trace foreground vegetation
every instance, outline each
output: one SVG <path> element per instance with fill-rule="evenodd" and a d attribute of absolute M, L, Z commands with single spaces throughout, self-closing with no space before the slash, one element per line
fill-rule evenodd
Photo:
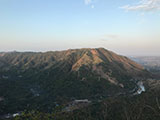
<path fill-rule="evenodd" d="M 160 118 L 160 96 L 158 87 L 153 89 L 151 89 L 147 92 L 140 95 L 134 96 L 130 96 L 126 97 L 124 96 L 111 98 L 107 98 L 100 102 L 95 102 L 86 107 L 72 111 L 68 112 L 64 112 L 62 107 L 57 107 L 52 113 L 48 113 L 35 111 L 29 111 L 23 112 L 21 116 L 14 117 L 13 120 L 159 120 Z"/>

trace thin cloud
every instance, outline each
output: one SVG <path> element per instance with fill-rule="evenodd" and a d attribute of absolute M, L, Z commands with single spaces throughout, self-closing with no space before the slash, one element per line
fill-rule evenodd
<path fill-rule="evenodd" d="M 100 40 L 102 41 L 115 40 L 119 38 L 121 36 L 114 34 L 110 34 L 103 36 Z"/>
<path fill-rule="evenodd" d="M 113 34 L 110 34 L 108 35 L 105 36 L 109 38 L 115 39 L 119 37 L 119 35 Z"/>
<path fill-rule="evenodd" d="M 95 8 L 94 4 L 93 6 L 92 4 L 91 8 Z"/>
<path fill-rule="evenodd" d="M 126 10 L 129 11 L 149 11 L 160 10 L 160 0 L 140 0 L 140 2 L 135 5 L 126 5 L 121 7 L 121 8 Z"/>
<path fill-rule="evenodd" d="M 88 5 L 92 3 L 94 1 L 90 0 L 84 0 L 86 6 L 87 5 Z"/>
<path fill-rule="evenodd" d="M 95 8 L 94 3 L 93 5 L 94 0 L 84 0 L 85 5 L 90 5 L 92 9 Z"/>

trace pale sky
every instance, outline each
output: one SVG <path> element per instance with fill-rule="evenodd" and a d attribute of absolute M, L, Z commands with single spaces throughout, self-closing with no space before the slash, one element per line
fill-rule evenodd
<path fill-rule="evenodd" d="M 156 55 L 160 55 L 160 0 L 0 0 L 0 51 L 14 51 L 12 50 L 21 51 L 46 51 L 63 50 L 73 48 L 92 48 L 103 47 L 119 54 L 126 55 L 150 55 L 154 56 Z"/>

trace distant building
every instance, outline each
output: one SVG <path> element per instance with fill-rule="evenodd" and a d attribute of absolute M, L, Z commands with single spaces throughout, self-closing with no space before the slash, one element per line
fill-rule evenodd
<path fill-rule="evenodd" d="M 83 99 L 85 100 L 76 100 L 73 102 L 78 103 L 89 103 L 91 102 L 87 99 Z"/>

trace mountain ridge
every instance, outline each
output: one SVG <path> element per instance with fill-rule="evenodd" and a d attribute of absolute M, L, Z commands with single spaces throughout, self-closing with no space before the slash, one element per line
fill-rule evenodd
<path fill-rule="evenodd" d="M 103 49 L 105 48 L 95 48 L 97 49 L 89 48 L 85 48 L 81 49 L 70 49 L 61 51 L 57 51 L 41 52 L 11 52 L 1 53 L 0 55 L 1 57 L 5 57 L 7 55 L 16 55 L 13 57 L 19 57 L 24 55 L 28 55 L 28 57 L 34 57 L 32 56 L 34 53 L 35 57 L 37 54 L 37 57 L 41 55 L 44 55 L 43 58 L 46 57 L 50 56 L 49 55 L 54 57 L 57 61 L 58 58 L 58 60 L 62 60 L 64 56 L 65 57 L 71 55 L 73 54 L 71 53 L 76 53 L 78 51 L 82 52 L 82 54 L 87 52 L 88 54 L 89 52 L 93 54 L 91 55 L 96 55 L 96 53 L 97 53 L 99 54 L 97 56 L 100 58 L 103 59 L 104 57 L 104 59 L 109 61 L 111 62 L 113 58 L 116 59 L 114 58 L 118 59 L 114 56 L 118 54 L 116 54 L 110 51 Z M 104 56 L 104 54 L 100 54 L 102 55 L 100 56 L 98 56 L 99 55 L 101 55 L 97 52 L 101 52 L 100 50 L 105 50 L 105 52 L 108 52 L 109 53 L 108 56 Z M 125 59 L 129 59 L 127 57 L 121 56 L 121 58 L 119 56 L 119 60 L 122 62 L 124 60 L 121 60 L 122 57 L 127 58 Z M 138 66 L 142 68 L 143 67 L 137 64 L 137 68 Z M 110 55 L 111 55 L 111 57 L 107 57 Z M 45 56 L 45 54 L 47 55 L 49 56 Z"/>
<path fill-rule="evenodd" d="M 126 57 L 118 55 L 114 53 L 103 48 L 98 48 L 94 49 L 77 49 L 62 51 L 39 53 L 35 53 L 29 52 L 26 53 L 16 52 L 1 54 L 0 61 L 0 84 L 2 85 L 0 89 L 0 97 L 4 99 L 0 106 L 4 106 L 0 111 L 3 111 L 3 113 L 15 111 L 20 111 L 26 109 L 35 109 L 50 110 L 51 106 L 54 108 L 56 103 L 61 104 L 68 102 L 74 99 L 87 99 L 92 100 L 105 98 L 109 96 L 115 96 L 123 94 L 131 94 L 135 92 L 138 88 L 137 82 L 142 81 L 149 77 L 150 77 L 150 73 L 144 69 L 141 65 L 138 64 Z M 14 105 L 16 103 L 19 103 L 16 108 Z"/>

